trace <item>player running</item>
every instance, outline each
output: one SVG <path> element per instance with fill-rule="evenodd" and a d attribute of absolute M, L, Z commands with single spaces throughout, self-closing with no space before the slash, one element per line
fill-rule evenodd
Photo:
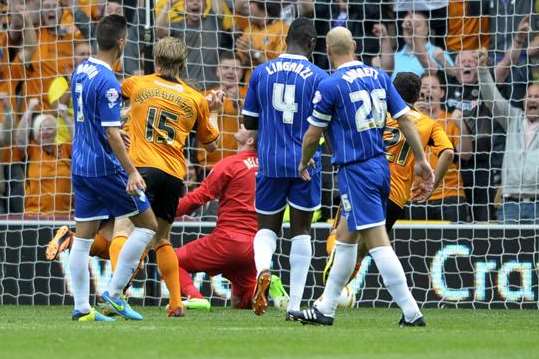
<path fill-rule="evenodd" d="M 384 142 L 386 157 L 389 163 L 390 177 L 390 191 L 386 207 L 386 229 L 389 235 L 396 221 L 404 215 L 404 207 L 412 196 L 414 169 L 414 157 L 410 146 L 400 128 L 399 122 L 388 116 L 384 131 Z M 418 132 L 423 148 L 430 147 L 433 155 L 439 157 L 435 171 L 435 177 L 433 191 L 440 185 L 454 157 L 454 148 L 443 128 L 439 123 L 428 116 L 416 110 L 413 106 L 418 99 L 421 91 L 421 80 L 416 74 L 409 72 L 402 72 L 397 75 L 393 82 L 396 89 L 403 99 L 411 108 L 408 114 L 413 122 Z M 333 259 L 336 237 L 335 231 L 332 232 L 327 241 L 328 257 L 328 263 L 324 271 L 324 283 L 327 278 Z M 357 260 L 357 264 L 351 279 L 355 276 L 367 252 L 364 242 L 360 247 Z M 422 198 L 413 197 L 412 200 L 424 201 L 430 196 L 430 192 L 424 192 Z M 337 224 L 342 217 L 338 215 L 336 220 Z"/>
<path fill-rule="evenodd" d="M 120 85 L 116 79 L 111 67 L 121 58 L 126 41 L 127 24 L 125 18 L 117 15 L 112 15 L 103 18 L 98 24 L 96 36 L 99 50 L 95 58 L 90 58 L 79 65 L 73 73 L 71 86 L 72 98 L 74 104 L 75 132 L 73 141 L 72 178 L 75 206 L 76 236 L 73 240 L 69 260 L 74 303 L 73 320 L 84 321 L 109 321 L 113 319 L 104 316 L 93 309 L 89 303 L 90 280 L 88 267 L 90 247 L 102 221 L 112 217 L 118 218 L 129 217 L 135 227 L 119 256 L 118 264 L 107 290 L 103 294 L 103 299 L 113 306 L 118 314 L 128 319 L 142 320 L 142 316 L 130 308 L 120 295 L 135 269 L 144 250 L 155 234 L 157 226 L 156 220 L 144 193 L 147 185 L 129 158 L 120 133 L 120 111 L 122 102 Z"/>
<path fill-rule="evenodd" d="M 306 182 L 299 177 L 297 169 L 301 156 L 301 140 L 308 127 L 307 118 L 312 112 L 312 99 L 319 82 L 327 77 L 326 73 L 308 61 L 307 57 L 311 56 L 316 42 L 316 32 L 311 20 L 304 18 L 297 18 L 290 26 L 286 40 L 287 52 L 255 69 L 250 81 L 243 111 L 246 129 L 259 130 L 258 139 L 259 170 L 256 180 L 256 200 L 255 205 L 258 216 L 258 231 L 254 240 L 254 254 L 257 273 L 257 285 L 253 300 L 253 307 L 255 314 L 262 315 L 268 306 L 267 293 L 271 280 L 270 269 L 278 235 L 281 230 L 283 215 L 287 203 L 291 206 L 290 295 L 288 311 L 299 310 L 312 255 L 310 227 L 313 212 L 320 207 L 321 194 L 320 175 L 320 165 L 311 170 L 312 181 Z M 319 164 L 319 152 L 316 150 L 315 161 Z"/>
<path fill-rule="evenodd" d="M 205 297 L 194 287 L 189 273 L 204 272 L 213 275 L 221 274 L 232 283 L 232 307 L 242 309 L 250 309 L 252 296 L 256 285 L 256 270 L 253 251 L 253 239 L 257 231 L 257 219 L 254 207 L 255 197 L 255 180 L 258 164 L 256 149 L 258 132 L 247 130 L 242 125 L 234 137 L 238 144 L 238 154 L 227 157 L 216 164 L 211 172 L 199 187 L 181 199 L 176 212 L 177 216 L 189 214 L 212 199 L 219 199 L 216 228 L 208 235 L 191 242 L 177 249 L 176 253 L 180 269 L 180 280 L 182 284 L 182 293 L 196 303 Z M 278 277 L 272 283 L 271 297 L 286 295 Z"/>
<path fill-rule="evenodd" d="M 400 325 L 424 326 L 425 322 L 417 304 L 407 286 L 404 270 L 392 248 L 385 228 L 386 206 L 390 182 L 388 164 L 384 154 L 383 133 L 387 110 L 399 123 L 400 128 L 414 152 L 416 177 L 422 179 L 418 194 L 431 191 L 433 183 L 433 173 L 427 161 L 419 138 L 412 121 L 408 115 L 409 108 L 399 95 L 386 73 L 365 65 L 355 59 L 356 45 L 349 30 L 342 27 L 335 27 L 326 36 L 328 55 L 336 72 L 320 84 L 315 99 L 313 115 L 309 120 L 310 126 L 304 137 L 302 159 L 298 170 L 305 180 L 311 179 L 308 169 L 322 133 L 327 129 L 333 150 L 333 163 L 339 167 L 338 180 L 342 206 L 346 220 L 341 222 L 337 229 L 337 241 L 334 260 L 322 297 L 312 308 L 290 313 L 293 319 L 306 323 L 329 325 L 333 324 L 338 298 L 354 269 L 357 257 L 358 243 L 365 243 L 390 293 L 403 312 Z"/>

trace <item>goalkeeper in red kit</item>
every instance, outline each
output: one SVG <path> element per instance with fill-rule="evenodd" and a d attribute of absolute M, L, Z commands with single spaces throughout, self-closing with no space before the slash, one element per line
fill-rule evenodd
<path fill-rule="evenodd" d="M 252 296 L 256 285 L 257 272 L 254 261 L 253 240 L 258 229 L 256 212 L 254 207 L 255 199 L 255 180 L 258 169 L 258 161 L 256 151 L 256 131 L 247 130 L 242 126 L 234 135 L 238 145 L 238 153 L 225 158 L 216 164 L 208 176 L 199 187 L 179 200 L 176 216 L 188 215 L 207 202 L 215 199 L 219 200 L 216 228 L 209 234 L 176 249 L 180 270 L 180 278 L 182 295 L 188 297 L 187 306 L 193 308 L 209 308 L 209 304 L 193 284 L 190 273 L 205 272 L 212 276 L 220 273 L 231 282 L 232 288 L 231 300 L 233 308 L 250 309 Z M 278 296 L 280 301 L 287 295 L 277 277 L 275 288 L 269 288 L 273 299 Z"/>

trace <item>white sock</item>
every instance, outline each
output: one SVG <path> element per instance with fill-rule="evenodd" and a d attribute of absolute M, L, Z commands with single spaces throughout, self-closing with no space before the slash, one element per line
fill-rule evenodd
<path fill-rule="evenodd" d="M 418 318 L 421 314 L 419 308 L 408 287 L 406 277 L 402 266 L 392 247 L 388 246 L 372 248 L 369 252 L 373 259 L 383 279 L 384 284 L 394 300 L 401 309 L 405 317 L 405 320 L 410 322 Z"/>
<path fill-rule="evenodd" d="M 338 302 L 338 300 L 344 287 L 347 283 L 354 270 L 356 264 L 358 245 L 354 244 L 344 243 L 337 241 L 336 243 L 333 264 L 330 271 L 322 297 L 316 306 L 321 313 L 328 316 L 334 317 Z"/>
<path fill-rule="evenodd" d="M 276 249 L 277 234 L 269 229 L 261 229 L 256 233 L 253 244 L 255 264 L 257 271 L 258 276 L 262 271 L 271 269 L 272 257 Z"/>
<path fill-rule="evenodd" d="M 310 266 L 312 256 L 311 235 L 298 235 L 291 239 L 292 243 L 290 253 L 290 297 L 287 311 L 299 311 L 300 309 L 302 299 L 305 285 Z"/>
<path fill-rule="evenodd" d="M 84 239 L 75 237 L 70 250 L 69 261 L 69 266 L 71 277 L 71 287 L 74 299 L 74 309 L 79 311 L 82 313 L 88 313 L 91 308 L 89 301 L 90 289 L 89 258 L 90 249 L 94 239 Z"/>
<path fill-rule="evenodd" d="M 108 291 L 111 296 L 115 297 L 121 294 L 124 288 L 128 283 L 131 277 L 138 265 L 141 257 L 145 249 L 156 233 L 149 229 L 135 227 L 133 231 L 129 236 L 119 254 L 117 266 L 109 285 Z"/>

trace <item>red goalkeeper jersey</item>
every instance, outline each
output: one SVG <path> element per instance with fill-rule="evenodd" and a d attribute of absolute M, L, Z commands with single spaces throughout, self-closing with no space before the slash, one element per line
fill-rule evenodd
<path fill-rule="evenodd" d="M 257 230 L 257 218 L 254 206 L 255 200 L 255 177 L 258 170 L 258 161 L 256 151 L 243 151 L 237 154 L 227 157 L 217 163 L 208 176 L 199 187 L 180 199 L 177 209 L 177 216 L 189 214 L 208 201 L 215 199 L 219 200 L 217 224 L 216 230 L 252 235 L 254 236 Z"/>

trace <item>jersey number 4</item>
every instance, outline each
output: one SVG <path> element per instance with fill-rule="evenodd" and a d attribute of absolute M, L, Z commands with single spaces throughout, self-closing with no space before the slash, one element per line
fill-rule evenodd
<path fill-rule="evenodd" d="M 154 107 L 149 107 L 147 115 L 146 136 L 146 140 L 150 142 L 156 141 L 158 143 L 163 143 L 172 144 L 175 138 L 175 132 L 174 128 L 170 126 L 169 122 L 171 121 L 175 122 L 178 121 L 178 115 L 164 110 L 160 110 Z M 157 130 L 157 137 L 154 135 Z"/>
<path fill-rule="evenodd" d="M 282 119 L 283 123 L 288 124 L 293 124 L 294 115 L 298 110 L 298 105 L 295 101 L 295 85 L 284 84 L 278 83 L 274 83 L 273 87 L 272 100 L 272 104 L 275 110 L 279 111 L 283 113 Z"/>

